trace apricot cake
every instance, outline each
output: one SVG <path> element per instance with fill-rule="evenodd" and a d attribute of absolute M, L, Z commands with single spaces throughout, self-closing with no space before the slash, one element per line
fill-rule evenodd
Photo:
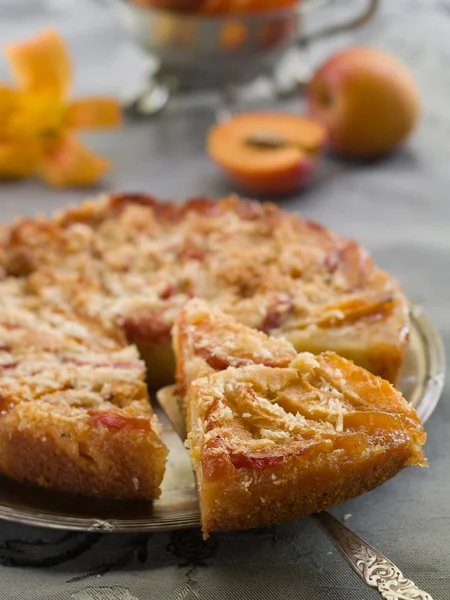
<path fill-rule="evenodd" d="M 255 333 L 239 323 L 229 327 L 230 318 L 208 310 L 204 303 L 193 301 L 181 312 L 175 334 L 174 346 L 181 359 L 179 380 L 188 387 L 185 401 L 187 441 L 196 477 L 204 536 L 211 531 L 252 528 L 294 519 L 302 515 L 320 511 L 373 489 L 409 465 L 426 465 L 422 448 L 426 437 L 418 416 L 391 384 L 332 352 L 319 354 L 301 353 L 284 365 L 289 356 L 289 347 L 280 350 L 274 346 L 277 340 L 261 337 L 257 347 Z M 245 366 L 226 366 L 239 363 L 240 352 Z M 200 376 L 207 374 L 199 379 L 194 378 L 196 367 Z"/>
<path fill-rule="evenodd" d="M 202 298 L 248 326 L 289 340 L 298 351 L 335 351 L 394 383 L 401 366 L 409 331 L 407 303 L 396 281 L 387 273 L 377 268 L 366 252 L 353 241 L 342 238 L 323 227 L 271 204 L 262 204 L 232 197 L 217 202 L 199 198 L 180 205 L 164 203 L 143 195 L 117 195 L 86 202 L 51 219 L 23 219 L 4 230 L 0 262 L 7 276 L 25 277 L 31 292 L 52 305 L 69 304 L 72 309 L 120 328 L 130 342 L 136 343 L 147 364 L 149 384 L 156 386 L 173 381 L 174 363 L 171 348 L 171 328 L 180 309 L 192 296 Z"/>
<path fill-rule="evenodd" d="M 320 352 L 332 349 L 395 383 L 400 368 L 408 335 L 407 303 L 395 279 L 375 266 L 371 258 L 357 244 L 271 204 L 261 204 L 233 197 L 218 201 L 198 198 L 179 205 L 161 202 L 147 195 L 112 195 L 89 201 L 50 217 L 22 218 L 0 229 L 0 349 L 0 472 L 16 479 L 61 490 L 108 497 L 150 499 L 158 496 L 167 451 L 159 437 L 159 426 L 150 408 L 144 384 L 146 363 L 147 381 L 153 388 L 173 380 L 175 367 L 170 334 L 177 315 L 191 297 L 200 297 L 251 328 L 271 334 L 275 362 L 267 366 L 284 366 L 293 349 Z"/>

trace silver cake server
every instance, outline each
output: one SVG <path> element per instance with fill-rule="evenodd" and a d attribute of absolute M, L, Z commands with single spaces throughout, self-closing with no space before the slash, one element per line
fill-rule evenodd
<path fill-rule="evenodd" d="M 381 597 L 385 600 L 433 600 L 432 596 L 419 588 L 410 580 L 405 577 L 397 566 L 382 554 L 327 512 L 313 514 L 312 517 L 319 525 L 336 547 L 342 554 L 352 568 L 369 587 L 377 589 Z M 157 395 L 158 403 L 177 433 L 184 442 L 186 435 L 184 419 L 179 408 L 175 390 L 177 386 L 169 386 L 159 391 Z"/>

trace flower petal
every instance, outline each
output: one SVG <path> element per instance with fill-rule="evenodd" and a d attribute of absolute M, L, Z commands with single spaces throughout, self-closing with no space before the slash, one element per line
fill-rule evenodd
<path fill-rule="evenodd" d="M 15 102 L 10 102 L 9 111 L 6 99 L 2 113 L 1 90 L 0 91 L 0 137 L 17 140 L 20 138 L 33 140 L 40 143 L 45 147 L 55 139 L 61 139 L 67 131 L 66 118 L 67 109 L 61 101 L 46 92 L 17 92 Z"/>
<path fill-rule="evenodd" d="M 19 101 L 19 93 L 15 90 L 10 87 L 0 83 L 0 115 L 1 119 L 0 124 L 0 134 L 3 123 L 3 119 L 7 117 L 11 112 L 17 108 Z"/>
<path fill-rule="evenodd" d="M 68 123 L 70 127 L 75 127 L 87 129 L 107 128 L 119 125 L 121 121 L 121 108 L 119 104 L 115 99 L 107 97 L 89 97 L 71 102 L 68 108 Z"/>
<path fill-rule="evenodd" d="M 31 144 L 24 144 L 20 142 L 0 141 L 0 179 L 21 179 L 33 173 L 39 156 L 39 152 L 37 147 Z"/>
<path fill-rule="evenodd" d="M 48 29 L 33 38 L 20 43 L 6 45 L 5 52 L 13 72 L 20 86 L 28 91 L 48 90 L 58 97 L 64 97 L 68 91 L 72 74 L 70 58 L 65 43 L 57 31 Z"/>
<path fill-rule="evenodd" d="M 38 171 L 41 176 L 46 182 L 55 187 L 74 186 L 87 186 L 96 183 L 109 168 L 110 164 L 107 160 L 95 154 L 73 137 L 66 137 L 53 152 L 48 153 L 41 163 Z"/>

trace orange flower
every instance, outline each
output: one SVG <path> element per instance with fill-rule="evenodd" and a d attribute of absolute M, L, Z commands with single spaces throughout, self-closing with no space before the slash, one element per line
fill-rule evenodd
<path fill-rule="evenodd" d="M 65 45 L 58 33 L 52 30 L 46 30 L 31 40 L 7 46 L 5 51 L 17 83 L 17 88 L 0 84 L 0 178 L 22 178 L 32 175 L 37 175 L 53 186 L 64 186 L 87 185 L 95 183 L 110 166 L 108 161 L 92 152 L 79 141 L 74 134 L 76 129 L 90 129 L 114 127 L 120 123 L 121 115 L 118 102 L 110 97 L 95 97 L 72 101 L 67 100 L 72 74 L 71 62 Z"/>

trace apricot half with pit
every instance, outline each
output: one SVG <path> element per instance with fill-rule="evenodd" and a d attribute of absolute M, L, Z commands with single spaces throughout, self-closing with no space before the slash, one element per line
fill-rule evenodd
<path fill-rule="evenodd" d="M 212 127 L 207 136 L 207 151 L 212 160 L 222 168 L 238 186 L 252 193 L 260 195 L 287 195 L 296 192 L 308 183 L 325 144 L 326 136 L 324 127 L 313 119 L 293 114 L 279 113 L 256 112 L 239 114 Z"/>

